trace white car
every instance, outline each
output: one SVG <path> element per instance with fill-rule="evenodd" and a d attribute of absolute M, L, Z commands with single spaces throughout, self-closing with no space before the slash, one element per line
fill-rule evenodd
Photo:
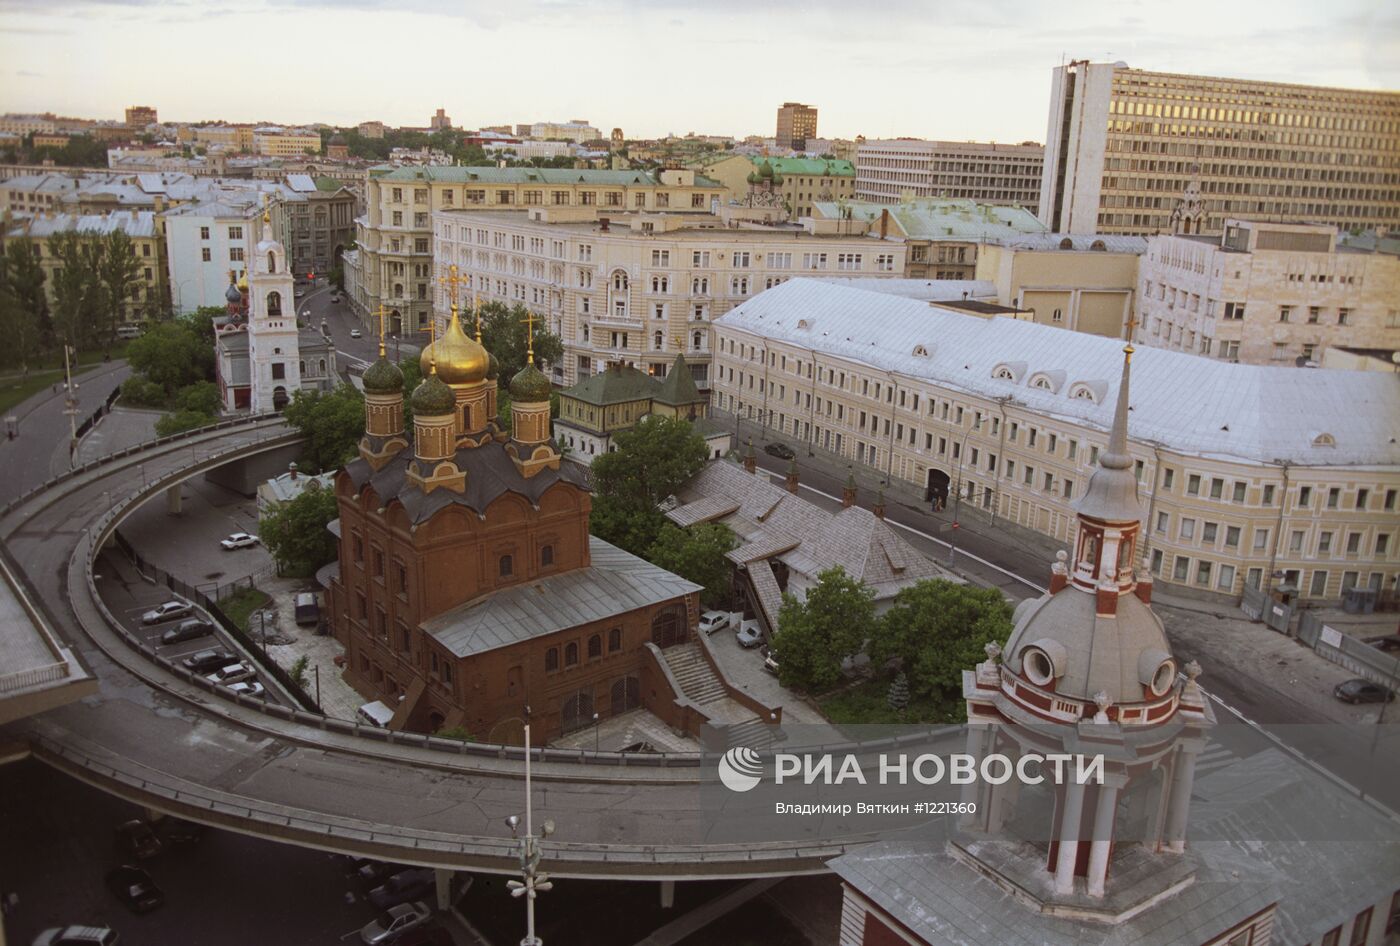
<path fill-rule="evenodd" d="M 265 687 L 259 682 L 255 680 L 235 683 L 228 688 L 234 693 L 245 695 L 252 697 L 265 697 Z"/>
<path fill-rule="evenodd" d="M 188 602 L 177 599 L 172 599 L 161 604 L 154 608 L 143 613 L 141 620 L 144 625 L 157 624 L 187 616 L 193 613 L 193 606 Z"/>
<path fill-rule="evenodd" d="M 744 620 L 736 631 L 736 638 L 739 644 L 746 649 L 758 646 L 763 642 L 763 635 L 757 620 Z"/>
<path fill-rule="evenodd" d="M 244 663 L 240 662 L 225 666 L 205 677 L 212 683 L 228 686 L 255 678 L 255 672 Z"/>
<path fill-rule="evenodd" d="M 242 532 L 236 532 L 221 540 L 220 544 L 224 550 L 233 550 L 255 546 L 260 542 L 259 538 L 255 535 Z"/>
<path fill-rule="evenodd" d="M 411 903 L 396 905 L 385 911 L 361 929 L 360 933 L 361 941 L 368 946 L 391 943 L 407 931 L 427 923 L 432 913 L 423 901 L 416 901 Z"/>
<path fill-rule="evenodd" d="M 702 633 L 709 635 L 728 626 L 729 622 L 729 614 L 725 612 L 712 610 L 703 613 L 698 623 L 698 628 Z"/>

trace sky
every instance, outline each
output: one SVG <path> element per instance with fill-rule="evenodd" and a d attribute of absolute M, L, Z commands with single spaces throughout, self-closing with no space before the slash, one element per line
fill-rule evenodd
<path fill-rule="evenodd" d="M 816 105 L 820 137 L 917 137 L 1008 142 L 1045 139 L 1051 69 L 1067 59 L 1121 60 L 1136 68 L 1369 89 L 1400 90 L 1400 3 L 1363 0 L 1202 0 L 1091 2 L 1075 0 L 622 0 L 241 0 L 0 0 L 0 111 L 52 111 L 64 115 L 121 120 L 127 104 L 155 105 L 163 121 L 227 120 L 349 125 L 376 118 L 391 125 L 423 125 L 442 106 L 458 127 L 578 118 L 634 138 L 676 133 L 773 135 L 776 108 L 787 99 Z"/>

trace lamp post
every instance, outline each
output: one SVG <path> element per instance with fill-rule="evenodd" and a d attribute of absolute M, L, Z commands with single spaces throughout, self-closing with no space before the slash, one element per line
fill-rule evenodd
<path fill-rule="evenodd" d="M 527 720 L 524 726 L 525 750 L 525 789 L 526 795 L 525 818 L 525 833 L 523 837 L 519 836 L 520 819 L 519 815 L 511 815 L 505 820 L 514 837 L 521 842 L 520 859 L 522 881 L 511 880 L 506 884 L 513 898 L 525 897 L 527 909 L 527 931 L 519 946 L 542 946 L 542 940 L 535 934 L 535 902 L 538 892 L 553 889 L 548 874 L 537 872 L 541 855 L 539 843 L 555 831 L 553 820 L 546 820 L 538 837 L 533 834 L 532 820 L 531 763 L 532 749 L 530 735 L 530 725 Z"/>
<path fill-rule="evenodd" d="M 592 718 L 595 737 L 595 755 L 599 750 L 599 730 L 600 714 L 596 712 L 592 714 Z"/>
<path fill-rule="evenodd" d="M 953 520 L 951 525 L 949 547 L 949 566 L 953 565 L 956 548 L 957 530 L 960 528 L 958 518 L 962 491 L 961 476 L 962 465 L 968 437 L 971 433 L 979 428 L 981 424 L 980 415 L 975 421 L 973 426 L 964 434 L 958 449 L 958 461 L 955 484 Z"/>
<path fill-rule="evenodd" d="M 64 348 L 64 364 L 66 392 L 64 413 L 68 416 L 70 427 L 70 454 L 77 441 L 76 428 L 76 416 L 78 412 L 78 404 L 75 394 L 75 386 L 72 379 L 70 357 L 71 347 L 65 343 Z"/>

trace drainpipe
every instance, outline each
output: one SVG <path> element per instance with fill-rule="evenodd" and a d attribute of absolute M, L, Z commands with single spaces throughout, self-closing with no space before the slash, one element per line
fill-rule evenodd
<path fill-rule="evenodd" d="M 997 464 L 993 471 L 992 501 L 991 508 L 991 524 L 994 528 L 999 500 L 999 482 L 1001 474 L 1001 468 L 1004 464 L 1004 448 L 1007 422 L 1006 405 L 1011 398 L 1008 394 L 996 398 L 1000 409 L 1001 417 Z"/>
<path fill-rule="evenodd" d="M 1279 510 L 1275 530 L 1275 541 L 1271 546 L 1270 560 L 1265 576 L 1264 591 L 1266 595 L 1271 592 L 1273 577 L 1276 565 L 1279 547 L 1283 540 L 1282 527 L 1284 516 L 1284 509 L 1288 498 L 1289 482 L 1289 464 L 1284 461 L 1279 461 L 1282 473 L 1282 490 L 1279 499 Z"/>
<path fill-rule="evenodd" d="M 885 473 L 885 486 L 891 486 L 893 447 L 895 424 L 895 414 L 898 402 L 898 388 L 892 372 L 886 372 L 890 384 L 891 402 L 890 432 L 887 438 L 887 465 Z"/>
<path fill-rule="evenodd" d="M 808 457 L 814 456 L 814 448 L 816 426 L 814 422 L 815 417 L 816 387 L 818 374 L 815 349 L 808 349 L 811 359 L 809 366 L 810 376 L 809 409 L 808 432 Z"/>
<path fill-rule="evenodd" d="M 1149 498 L 1149 504 L 1145 526 L 1146 537 L 1143 545 L 1142 558 L 1143 563 L 1149 563 L 1153 531 L 1153 520 L 1156 495 L 1161 476 L 1161 461 L 1160 444 L 1152 442 L 1154 457 L 1154 477 Z"/>

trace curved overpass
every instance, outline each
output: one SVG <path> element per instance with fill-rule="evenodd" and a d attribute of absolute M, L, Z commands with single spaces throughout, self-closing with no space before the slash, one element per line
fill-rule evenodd
<path fill-rule="evenodd" d="M 177 482 L 253 452 L 282 448 L 297 438 L 276 418 L 260 418 L 124 451 L 30 493 L 0 512 L 0 535 L 60 630 L 101 682 L 97 696 L 7 726 L 0 733 L 26 745 L 37 758 L 91 784 L 148 807 L 233 830 L 332 851 L 452 869 L 518 873 L 518 845 L 503 821 L 523 808 L 523 749 L 476 747 L 409 734 L 357 734 L 355 725 L 292 710 L 230 701 L 132 648 L 103 606 L 92 567 L 95 553 L 133 507 Z M 549 871 L 560 876 L 666 879 L 769 876 L 821 871 L 826 860 L 867 836 L 852 836 L 839 842 L 706 843 L 698 756 L 643 757 L 537 750 L 533 767 L 536 812 L 555 820 L 559 830 L 544 846 Z"/>

